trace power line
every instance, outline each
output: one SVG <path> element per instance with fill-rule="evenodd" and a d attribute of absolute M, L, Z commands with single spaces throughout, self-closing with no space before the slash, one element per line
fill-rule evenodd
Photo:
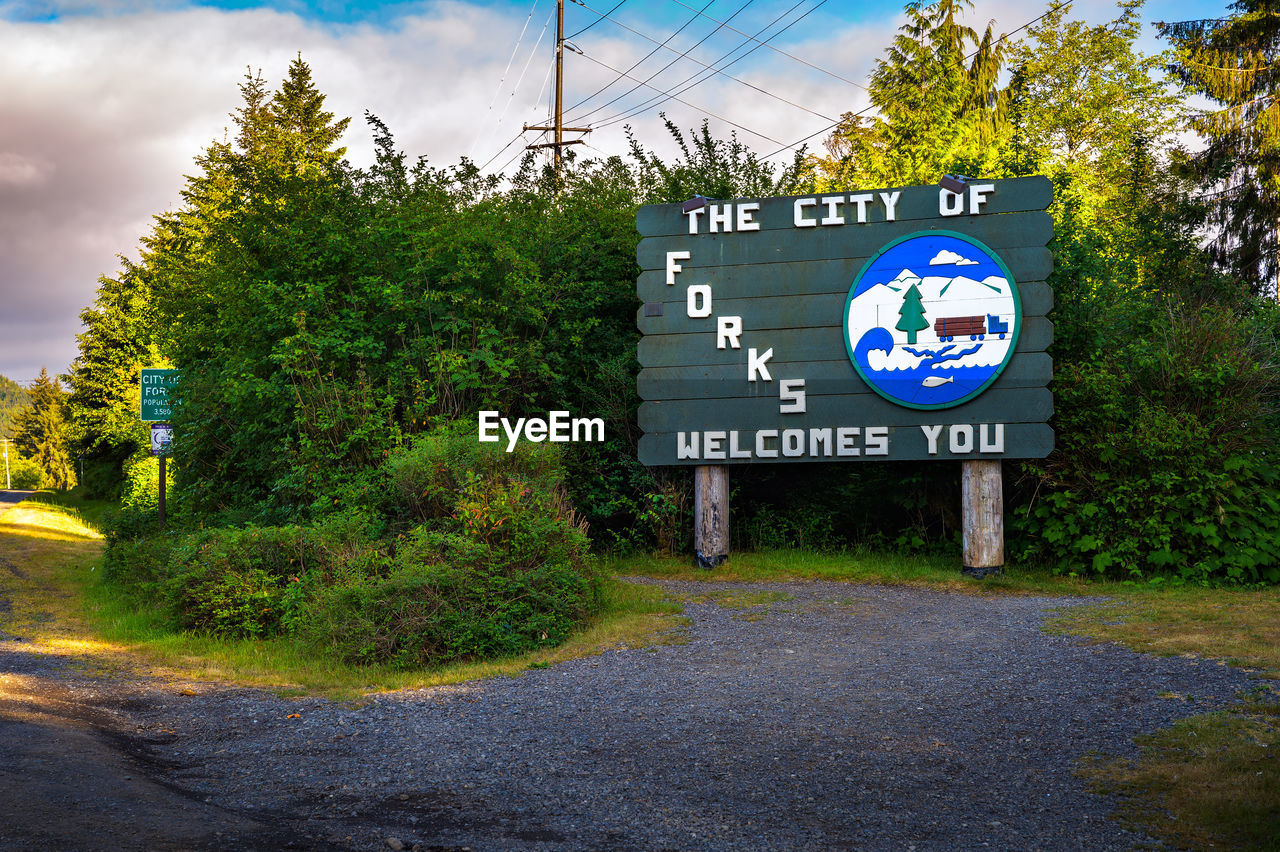
<path fill-rule="evenodd" d="M 627 73 L 634 70 L 641 64 L 651 57 L 663 46 L 696 20 L 698 16 L 695 14 L 684 24 L 667 38 L 662 44 L 655 47 L 647 54 L 643 57 L 635 62 L 631 67 L 627 69 Z M 592 98 L 602 93 L 611 87 L 623 78 L 620 76 L 616 76 L 605 85 L 593 93 L 587 96 L 565 110 L 572 111 L 588 101 Z M 597 107 L 597 109 L 587 113 L 579 118 L 574 120 L 579 121 L 604 107 Z M 596 20 L 614 20 L 606 15 L 602 15 Z M 608 103 L 611 103 L 635 90 L 634 88 Z M 708 0 L 707 4 L 703 8 L 707 8 L 715 2 L 715 0 Z M 583 3 L 578 0 L 573 0 L 593 12 Z M 653 79 L 652 75 L 649 79 Z"/>
<path fill-rule="evenodd" d="M 702 72 L 698 72 L 682 81 L 678 90 L 661 92 L 659 97 L 653 98 L 627 111 L 608 118 L 597 124 L 597 128 L 615 124 L 654 108 L 668 99 L 679 99 L 675 97 L 706 81 L 711 76 L 705 74 L 697 79 Z M 777 37 L 825 4 L 827 0 L 822 1 L 769 37 L 770 40 Z M 772 26 L 801 5 L 805 0 L 800 0 L 759 31 L 757 35 Z M 722 67 L 729 68 L 748 57 L 762 46 L 758 45 Z M 745 44 L 727 53 L 721 60 L 726 58 L 741 49 Z M 690 80 L 694 81 L 685 86 Z"/>
<path fill-rule="evenodd" d="M 574 38 L 591 28 L 604 19 L 603 16 L 598 18 L 579 30 L 565 37 L 568 39 Z M 613 8 L 608 11 L 610 15 L 626 2 L 626 0 L 620 0 Z"/>
<path fill-rule="evenodd" d="M 593 114 L 609 106 L 640 88 L 640 83 L 630 89 L 607 102 L 576 118 L 575 121 L 581 121 Z M 677 56 L 652 75 L 645 79 L 645 83 L 651 81 L 679 61 L 681 57 Z M 690 51 L 698 47 L 722 28 L 718 26 L 691 47 Z M 754 0 L 746 0 L 730 18 L 730 20 L 738 15 L 754 2 Z M 606 86 L 576 104 L 572 109 L 577 107 L 604 91 L 609 86 Z M 653 55 L 658 48 L 654 48 L 645 58 Z M 615 78 L 609 85 L 613 84 L 619 78 Z"/>
<path fill-rule="evenodd" d="M 698 111 L 751 134 L 776 143 L 778 140 L 753 130 L 681 99 L 673 95 L 668 95 L 668 99 L 676 101 Z M 635 80 L 635 79 L 583 52 L 585 58 L 609 70 Z M 665 95 L 667 94 L 652 85 L 643 84 Z"/>
<path fill-rule="evenodd" d="M 661 102 L 661 96 L 653 96 L 637 105 L 625 109 L 603 119 L 597 123 L 597 127 L 608 126 L 633 115 L 637 115 L 646 108 Z M 803 4 L 806 0 L 798 0 L 793 6 L 780 14 L 756 32 L 757 36 L 766 31 Z M 668 90 L 680 94 L 692 87 L 680 88 L 691 81 L 695 80 L 701 76 L 704 81 L 707 77 L 703 72 L 699 71 L 688 76 Z M 741 50 L 746 46 L 746 42 L 742 42 L 726 53 L 717 58 L 713 64 L 719 64 Z M 722 67 L 731 67 L 731 65 L 726 65 Z"/>
<path fill-rule="evenodd" d="M 493 105 L 501 91 L 516 55 L 522 42 L 539 0 L 534 0 L 533 4 L 515 44 L 513 50 L 493 95 L 487 107 L 487 112 L 492 112 Z M 479 141 L 482 131 L 478 130 L 477 134 L 468 152 L 468 157 L 470 157 Z"/>
<path fill-rule="evenodd" d="M 802 138 L 795 142 L 778 149 L 766 155 L 761 159 L 766 160 L 806 142 L 814 137 L 834 129 L 846 120 L 842 117 L 842 119 Z M 1004 41 L 1010 37 L 1044 19 L 1070 3 L 1061 3 L 1052 7 L 1040 16 L 1001 36 L 993 42 L 992 46 Z M 848 116 L 851 118 L 859 117 L 876 107 L 871 104 L 859 111 Z M 968 55 L 964 59 L 972 59 L 983 48 L 979 48 Z"/>
<path fill-rule="evenodd" d="M 491 163 L 504 153 L 518 140 L 522 138 L 524 132 L 523 130 L 515 135 L 512 139 L 479 168 L 482 173 Z"/>
<path fill-rule="evenodd" d="M 498 119 L 495 130 L 500 127 L 511 104 L 518 90 L 542 40 L 543 39 L 552 19 L 555 15 L 555 10 L 553 9 L 544 25 L 532 50 L 521 71 L 521 73 Z"/>
<path fill-rule="evenodd" d="M 499 157 L 521 138 L 524 132 L 523 129 L 494 154 L 484 165 L 480 167 L 481 171 Z M 538 94 L 534 101 L 536 107 L 537 102 L 541 100 L 542 93 L 545 89 L 551 73 L 555 65 L 554 57 L 548 62 L 547 71 L 544 75 L 543 82 Z"/>
<path fill-rule="evenodd" d="M 612 18 L 602 15 L 616 25 L 653 43 L 672 51 L 712 72 L 717 73 L 767 96 L 788 104 L 811 114 L 828 120 L 832 120 L 829 116 L 823 115 L 741 79 L 728 74 L 722 70 L 711 65 L 706 64 L 684 52 L 668 47 L 665 42 L 660 43 L 648 36 Z M 580 0 L 572 0 L 590 11 L 601 14 Z M 806 16 L 828 1 L 823 0 L 807 12 Z"/>
<path fill-rule="evenodd" d="M 765 42 L 760 42 L 761 46 L 766 47 L 783 56 L 793 60 L 836 79 L 867 91 L 866 87 L 861 84 L 844 77 L 829 70 L 812 64 L 804 60 Z M 759 41 L 754 36 L 750 36 L 731 26 L 726 22 L 721 22 L 696 10 L 681 0 L 671 0 L 679 5 L 694 11 L 699 15 L 753 41 Z"/>

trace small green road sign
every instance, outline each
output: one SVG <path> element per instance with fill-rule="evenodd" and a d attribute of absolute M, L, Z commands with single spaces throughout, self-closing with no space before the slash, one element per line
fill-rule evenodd
<path fill-rule="evenodd" d="M 171 420 L 172 410 L 169 391 L 179 380 L 179 371 L 175 369 L 165 369 L 143 368 L 141 372 L 140 401 L 140 419 L 145 422 L 167 422 Z"/>

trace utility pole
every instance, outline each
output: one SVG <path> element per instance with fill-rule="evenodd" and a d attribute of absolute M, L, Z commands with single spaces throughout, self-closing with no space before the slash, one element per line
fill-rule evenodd
<path fill-rule="evenodd" d="M 9 464 L 8 443 L 10 439 L 2 438 L 3 443 L 3 453 L 5 465 L 6 483 L 6 490 L 11 490 L 11 486 Z"/>
<path fill-rule="evenodd" d="M 557 23 L 554 115 L 554 126 L 536 126 L 524 125 L 524 131 L 554 131 L 554 142 L 527 145 L 526 150 L 554 148 L 554 163 L 557 186 L 560 182 L 562 171 L 562 147 L 574 144 L 585 144 L 583 140 L 564 140 L 564 132 L 591 132 L 591 128 L 563 127 L 563 52 L 566 45 L 563 22 L 564 14 L 564 0 L 557 0 Z M 569 49 L 581 53 L 574 45 L 568 43 Z"/>

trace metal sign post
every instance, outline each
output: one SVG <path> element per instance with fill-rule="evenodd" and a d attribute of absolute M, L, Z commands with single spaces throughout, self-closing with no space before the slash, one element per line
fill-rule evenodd
<path fill-rule="evenodd" d="M 153 423 L 151 427 L 151 454 L 159 457 L 158 496 L 158 513 L 160 529 L 164 528 L 166 521 L 166 463 L 172 441 L 173 430 L 169 424 Z"/>

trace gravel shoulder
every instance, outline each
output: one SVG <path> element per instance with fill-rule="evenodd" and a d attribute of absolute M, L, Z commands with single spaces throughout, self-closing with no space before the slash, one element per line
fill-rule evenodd
<path fill-rule="evenodd" d="M 1129 849 L 1150 842 L 1109 818 L 1115 801 L 1089 792 L 1073 771 L 1083 754 L 1132 754 L 1132 737 L 1225 704 L 1253 683 L 1248 675 L 1213 662 L 1148 656 L 1042 633 L 1045 610 L 1077 601 L 1038 597 L 977 597 L 922 589 L 830 583 L 686 583 L 648 580 L 684 602 L 691 623 L 677 643 L 617 650 L 508 678 L 377 695 L 356 706 L 208 683 L 182 684 L 139 674 L 94 677 L 73 659 L 32 653 L 15 640 L 0 642 L 0 786 L 34 794 L 1 800 L 0 849 L 261 848 L 574 850 L 579 849 Z"/>

